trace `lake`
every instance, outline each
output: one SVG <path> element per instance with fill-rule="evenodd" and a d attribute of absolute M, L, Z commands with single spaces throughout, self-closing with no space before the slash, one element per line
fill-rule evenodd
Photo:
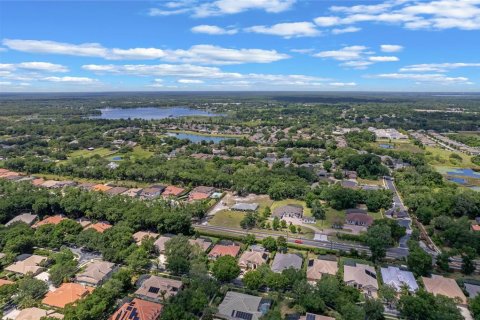
<path fill-rule="evenodd" d="M 480 179 L 480 172 L 475 171 L 471 169 L 451 169 L 446 172 L 446 173 L 450 175 L 463 176 L 465 177 L 476 178 Z"/>
<path fill-rule="evenodd" d="M 168 132 L 167 135 L 170 136 L 175 137 L 179 139 L 187 139 L 194 143 L 200 143 L 203 141 L 218 143 L 218 142 L 229 139 L 234 139 L 236 138 L 222 137 L 205 135 L 189 133 L 182 133 Z"/>
<path fill-rule="evenodd" d="M 224 116 L 224 114 L 212 113 L 212 112 L 184 107 L 178 106 L 180 107 L 158 108 L 151 107 L 139 108 L 130 108 L 126 109 L 118 108 L 110 108 L 100 109 L 102 115 L 90 117 L 93 119 L 107 119 L 111 120 L 122 119 L 136 119 L 153 120 L 169 118 L 174 118 L 192 116 L 204 116 L 208 117 L 219 116 Z"/>
<path fill-rule="evenodd" d="M 385 149 L 394 149 L 394 146 L 389 144 L 379 144 L 379 147 Z"/>

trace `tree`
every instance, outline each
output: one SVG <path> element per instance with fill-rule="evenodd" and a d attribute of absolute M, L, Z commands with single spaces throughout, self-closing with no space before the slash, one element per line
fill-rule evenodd
<path fill-rule="evenodd" d="M 441 253 L 437 255 L 436 260 L 436 264 L 439 269 L 443 271 L 448 272 L 450 271 L 449 263 L 449 259 L 450 255 L 448 252 L 444 251 L 441 252 Z"/>
<path fill-rule="evenodd" d="M 366 239 L 366 243 L 369 247 L 371 252 L 373 261 L 377 261 L 384 258 L 386 254 L 386 248 L 392 244 L 391 232 L 390 228 L 386 225 L 372 225 L 367 231 Z"/>
<path fill-rule="evenodd" d="M 463 317 L 457 308 L 454 300 L 445 296 L 440 295 L 436 296 L 427 292 L 422 289 L 420 289 L 415 296 L 407 295 L 402 295 L 399 301 L 398 308 L 402 317 L 408 320 L 436 320 L 440 319 L 451 320 L 461 320 Z"/>
<path fill-rule="evenodd" d="M 297 230 L 295 225 L 291 224 L 290 224 L 289 228 L 291 233 L 296 233 Z"/>
<path fill-rule="evenodd" d="M 214 277 L 218 280 L 223 282 L 227 282 L 232 280 L 236 278 L 240 273 L 240 269 L 235 258 L 231 256 L 227 255 L 226 256 L 222 256 L 217 259 L 214 263 L 212 270 Z"/>
<path fill-rule="evenodd" d="M 315 200 L 312 204 L 312 214 L 316 219 L 325 220 L 326 216 L 326 214 L 325 210 L 320 202 L 321 201 Z"/>
<path fill-rule="evenodd" d="M 336 171 L 335 169 L 334 175 L 333 173 L 334 178 L 339 180 L 343 179 L 344 175 L 342 171 L 343 170 L 338 169 Z"/>
<path fill-rule="evenodd" d="M 281 236 L 279 236 L 278 238 L 277 236 L 276 244 L 279 251 L 286 251 L 287 249 L 287 242 L 285 237 Z"/>
<path fill-rule="evenodd" d="M 393 307 L 397 300 L 397 293 L 394 287 L 387 285 L 382 285 L 379 291 L 379 292 L 381 296 L 385 301 L 388 305 L 388 306 Z"/>
<path fill-rule="evenodd" d="M 247 213 L 246 213 L 244 217 L 241 221 L 240 224 L 243 229 L 250 229 L 254 227 L 256 223 L 256 217 L 253 213 L 249 212 Z"/>
<path fill-rule="evenodd" d="M 126 264 L 135 272 L 139 272 L 146 269 L 150 266 L 150 261 L 148 253 L 144 248 L 140 247 L 139 248 L 132 252 L 126 259 Z"/>
<path fill-rule="evenodd" d="M 59 253 L 55 254 L 53 258 L 55 264 L 50 268 L 49 273 L 49 278 L 52 283 L 55 287 L 59 287 L 63 282 L 74 276 L 77 270 L 77 263 L 74 258 L 75 258 L 72 252 L 68 249 L 64 249 Z"/>
<path fill-rule="evenodd" d="M 277 243 L 274 237 L 268 236 L 262 240 L 262 244 L 265 249 L 270 252 L 276 251 L 277 249 Z"/>
<path fill-rule="evenodd" d="M 367 298 L 365 302 L 364 308 L 366 315 L 366 320 L 383 320 L 384 318 L 383 311 L 384 313 L 384 307 L 381 301 L 374 299 Z"/>
<path fill-rule="evenodd" d="M 246 287 L 251 290 L 257 290 L 261 287 L 264 282 L 263 276 L 259 271 L 255 270 L 251 270 L 246 273 L 245 274 L 242 280 Z"/>
<path fill-rule="evenodd" d="M 419 247 L 419 245 L 411 241 L 409 248 L 409 254 L 407 257 L 407 264 L 409 268 L 414 274 L 417 277 L 426 275 L 431 272 L 432 268 L 432 257 Z"/>
<path fill-rule="evenodd" d="M 327 160 L 325 162 L 324 160 L 323 167 L 327 172 L 330 172 L 332 168 L 332 162 Z"/>
<path fill-rule="evenodd" d="M 243 239 L 243 243 L 244 243 L 248 245 L 252 245 L 256 243 L 256 238 L 254 234 L 247 234 Z"/>
<path fill-rule="evenodd" d="M 38 300 L 44 296 L 48 290 L 48 286 L 44 281 L 36 279 L 30 276 L 27 276 L 17 281 L 18 288 L 17 290 L 17 294 L 14 298 L 15 303 L 19 305 L 20 307 L 25 308 L 34 306 Z"/>
<path fill-rule="evenodd" d="M 474 298 L 469 300 L 469 308 L 472 312 L 475 320 L 476 320 L 480 319 L 480 295 L 478 295 Z"/>
<path fill-rule="evenodd" d="M 278 230 L 280 227 L 280 220 L 279 218 L 275 216 L 273 220 L 272 227 L 274 230 Z"/>
<path fill-rule="evenodd" d="M 475 270 L 475 265 L 473 260 L 469 254 L 466 254 L 462 255 L 462 273 L 466 275 L 468 275 L 472 274 Z"/>
<path fill-rule="evenodd" d="M 190 262 L 193 253 L 192 248 L 187 237 L 180 235 L 172 238 L 165 243 L 165 247 L 166 265 L 167 269 L 175 274 L 183 274 L 188 273 L 190 266 Z"/>
<path fill-rule="evenodd" d="M 287 226 L 287 222 L 286 221 L 282 219 L 280 222 L 282 230 L 283 228 L 284 230 Z"/>

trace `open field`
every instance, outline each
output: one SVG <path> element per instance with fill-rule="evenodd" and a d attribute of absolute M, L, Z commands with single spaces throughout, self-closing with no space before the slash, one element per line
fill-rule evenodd
<path fill-rule="evenodd" d="M 91 151 L 85 149 L 77 150 L 73 152 L 68 155 L 68 158 L 89 157 L 91 157 L 97 155 L 104 157 L 112 154 L 116 151 L 112 151 L 106 148 L 98 148 Z"/>
<path fill-rule="evenodd" d="M 453 152 L 439 148 L 430 147 L 426 147 L 426 157 L 429 163 L 430 164 L 436 167 L 441 166 L 453 166 L 459 168 L 469 168 L 474 169 L 476 168 L 480 170 L 480 166 L 475 165 L 471 160 L 471 157 L 463 153 L 459 152 Z M 462 158 L 461 161 L 450 157 L 451 154 L 456 154 Z"/>
<path fill-rule="evenodd" d="M 222 210 L 222 211 L 217 212 L 209 222 L 210 225 L 227 227 L 228 228 L 240 228 L 240 223 L 243 218 L 244 218 L 245 214 L 245 213 L 237 211 L 226 210 Z"/>
<path fill-rule="evenodd" d="M 328 207 L 327 209 L 326 207 L 326 219 L 324 220 L 318 220 L 317 218 L 316 225 L 317 227 L 321 229 L 327 229 L 332 228 L 332 226 L 336 218 L 340 218 L 343 221 L 345 218 L 345 211 L 341 211 L 333 209 Z"/>
<path fill-rule="evenodd" d="M 110 155 L 107 159 L 110 160 L 115 160 L 112 158 L 118 157 L 122 157 L 122 159 L 128 157 L 132 160 L 143 159 L 145 159 L 151 157 L 154 153 L 150 151 L 146 150 L 139 146 L 135 146 L 131 152 L 124 153 L 120 153 L 116 152 L 116 153 Z"/>
<path fill-rule="evenodd" d="M 405 151 L 415 153 L 419 153 L 423 152 L 423 149 L 415 145 L 412 141 L 408 140 L 396 140 L 381 139 L 374 142 L 371 144 L 377 147 L 381 144 L 388 144 L 393 146 L 394 148 L 391 150 L 400 151 Z"/>
<path fill-rule="evenodd" d="M 271 206 L 272 213 L 276 208 L 290 204 L 294 204 L 303 206 L 304 210 L 304 216 L 309 217 L 311 217 L 312 216 L 310 208 L 307 208 L 305 201 L 296 200 L 290 199 L 285 199 L 287 200 L 275 201 Z"/>
<path fill-rule="evenodd" d="M 384 184 L 382 179 L 375 180 L 371 180 L 359 178 L 357 178 L 357 180 L 359 184 L 368 185 L 374 185 L 383 186 Z"/>

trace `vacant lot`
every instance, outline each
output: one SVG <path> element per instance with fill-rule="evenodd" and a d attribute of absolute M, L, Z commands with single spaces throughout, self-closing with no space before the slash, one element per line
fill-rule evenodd
<path fill-rule="evenodd" d="M 112 151 L 106 148 L 98 148 L 91 151 L 85 149 L 77 150 L 73 152 L 68 155 L 69 158 L 88 157 L 91 157 L 95 155 L 100 155 L 98 156 L 104 157 L 114 153 L 114 151 Z"/>

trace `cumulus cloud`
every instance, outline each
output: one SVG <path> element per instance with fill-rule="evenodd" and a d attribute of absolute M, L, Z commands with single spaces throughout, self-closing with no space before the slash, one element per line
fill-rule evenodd
<path fill-rule="evenodd" d="M 339 6 L 333 6 L 329 9 L 335 15 L 329 16 L 323 16 L 319 17 L 314 20 L 318 25 L 322 26 L 345 25 L 368 22 L 393 24 L 397 24 L 409 29 L 425 29 L 438 30 L 455 28 L 465 30 L 480 30 L 480 2 L 477 0 L 439 0 L 421 1 L 389 0 L 379 4 L 367 5 Z"/>
<path fill-rule="evenodd" d="M 168 2 L 161 8 L 153 8 L 149 9 L 148 14 L 151 16 L 165 16 L 182 14 L 187 13 L 197 17 L 204 17 L 228 15 L 236 14 L 251 10 L 262 10 L 268 13 L 277 13 L 289 10 L 295 2 L 295 0 L 218 0 L 214 1 L 184 1 Z"/>
<path fill-rule="evenodd" d="M 322 51 L 313 55 L 316 57 L 325 58 L 329 58 L 334 59 L 340 61 L 344 61 L 360 59 L 362 55 L 367 48 L 367 47 L 363 46 L 359 46 L 358 45 L 354 46 L 348 46 L 338 50 Z"/>
<path fill-rule="evenodd" d="M 352 87 L 358 85 L 354 82 L 333 82 L 328 84 L 331 86 L 338 87 Z"/>
<path fill-rule="evenodd" d="M 403 46 L 399 45 L 383 44 L 380 47 L 382 52 L 386 52 L 390 53 L 399 52 L 403 50 Z"/>
<path fill-rule="evenodd" d="M 480 63 L 434 63 L 432 64 L 416 64 L 403 67 L 398 71 L 403 72 L 446 72 L 453 69 L 461 68 L 476 67 L 480 67 Z"/>
<path fill-rule="evenodd" d="M 201 33 L 213 35 L 232 35 L 237 33 L 239 31 L 236 29 L 227 29 L 223 28 L 213 25 L 197 25 L 199 26 L 192 27 L 191 30 L 194 33 Z"/>
<path fill-rule="evenodd" d="M 98 81 L 95 79 L 90 78 L 86 77 L 73 77 L 69 76 L 59 77 L 53 76 L 51 77 L 46 77 L 41 80 L 43 80 L 53 82 L 71 83 L 82 84 L 90 84 Z"/>
<path fill-rule="evenodd" d="M 374 78 L 388 79 L 403 80 L 412 80 L 417 82 L 421 82 L 443 84 L 447 85 L 450 84 L 472 84 L 467 77 L 451 77 L 444 74 L 438 73 L 426 73 L 422 74 L 412 73 L 386 73 L 384 74 L 380 74 L 368 76 Z"/>
<path fill-rule="evenodd" d="M 20 70 L 36 72 L 42 72 L 61 73 L 69 71 L 67 67 L 59 64 L 55 64 L 47 62 L 38 62 L 25 62 L 13 64 L 0 64 L 0 70 L 5 71 L 11 71 Z"/>
<path fill-rule="evenodd" d="M 320 35 L 320 31 L 316 28 L 314 24 L 310 22 L 294 22 L 290 23 L 281 23 L 270 26 L 259 25 L 250 27 L 244 30 L 248 32 L 281 36 L 285 38 L 306 37 L 312 37 Z"/>
<path fill-rule="evenodd" d="M 187 84 L 201 84 L 205 82 L 203 80 L 195 79 L 181 79 L 177 80 L 178 83 Z"/>
<path fill-rule="evenodd" d="M 352 33 L 357 32 L 361 30 L 361 28 L 350 26 L 351 27 L 341 28 L 336 28 L 332 29 L 332 33 L 335 34 Z"/>
<path fill-rule="evenodd" d="M 116 48 L 110 49 L 94 43 L 78 44 L 62 43 L 53 41 L 39 40 L 28 40 L 4 39 L 3 44 L 13 50 L 32 53 L 39 53 L 58 54 L 78 56 L 100 57 L 109 60 L 147 60 L 158 59 L 170 62 L 174 62 L 227 65 L 231 64 L 254 63 L 269 63 L 289 58 L 288 55 L 280 53 L 275 50 L 251 49 L 235 49 L 227 48 L 211 45 L 197 45 L 193 46 L 188 49 L 165 50 L 154 48 L 138 48 L 122 49 Z"/>
<path fill-rule="evenodd" d="M 372 56 L 368 58 L 369 61 L 378 62 L 392 62 L 399 61 L 399 58 L 394 56 Z"/>

